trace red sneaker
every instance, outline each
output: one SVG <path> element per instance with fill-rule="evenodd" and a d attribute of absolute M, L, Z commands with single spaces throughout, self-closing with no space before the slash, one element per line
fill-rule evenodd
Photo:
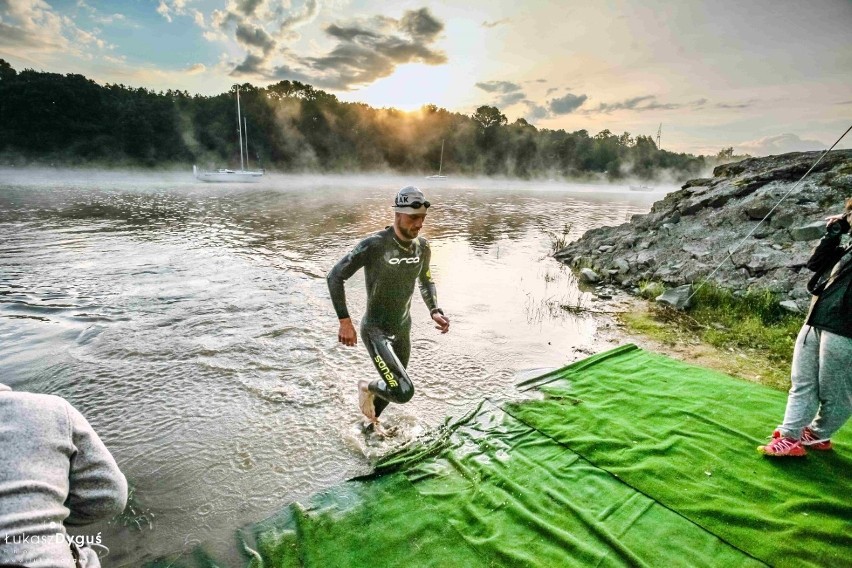
<path fill-rule="evenodd" d="M 832 450 L 832 444 L 829 438 L 819 438 L 809 427 L 805 427 L 802 433 L 801 444 L 806 447 L 814 450 L 827 451 Z"/>
<path fill-rule="evenodd" d="M 781 437 L 779 432 L 775 431 L 771 441 L 768 445 L 762 446 L 758 446 L 757 450 L 762 454 L 769 456 L 780 457 L 798 457 L 805 456 L 807 453 L 800 441 L 792 438 Z"/>

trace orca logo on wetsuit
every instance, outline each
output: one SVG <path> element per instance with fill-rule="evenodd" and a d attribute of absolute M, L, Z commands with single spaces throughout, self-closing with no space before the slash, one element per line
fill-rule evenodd
<path fill-rule="evenodd" d="M 393 265 L 397 265 L 401 263 L 414 264 L 418 263 L 421 257 L 417 256 L 416 257 L 404 258 L 391 258 L 387 261 Z"/>

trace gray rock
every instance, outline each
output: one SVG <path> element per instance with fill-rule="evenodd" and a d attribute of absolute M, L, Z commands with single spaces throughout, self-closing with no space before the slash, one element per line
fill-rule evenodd
<path fill-rule="evenodd" d="M 706 245 L 699 243 L 686 243 L 680 248 L 685 252 L 689 253 L 693 258 L 699 260 L 711 254 Z"/>
<path fill-rule="evenodd" d="M 644 265 L 648 265 L 653 264 L 655 260 L 657 255 L 657 251 L 645 250 L 641 250 L 638 254 L 636 260 L 637 264 Z M 645 249 L 650 248 L 647 246 L 643 248 Z"/>
<path fill-rule="evenodd" d="M 785 300 L 778 303 L 782 308 L 793 313 L 800 313 L 803 311 L 799 307 L 797 302 L 793 300 Z"/>
<path fill-rule="evenodd" d="M 692 292 L 692 285 L 685 285 L 668 290 L 656 298 L 656 302 L 666 304 L 680 310 L 687 308 L 691 304 L 689 299 Z"/>
<path fill-rule="evenodd" d="M 580 272 L 580 280 L 587 283 L 595 283 L 600 280 L 600 276 L 593 270 L 589 268 L 583 268 Z"/>
<path fill-rule="evenodd" d="M 757 226 L 751 236 L 756 239 L 762 239 L 766 238 L 770 236 L 775 232 L 768 224 L 764 222 Z"/>
<path fill-rule="evenodd" d="M 645 280 L 663 279 L 672 287 L 707 278 L 734 293 L 742 292 L 749 288 L 772 291 L 805 307 L 808 297 L 805 286 L 812 273 L 802 267 L 809 257 L 815 240 L 824 234 L 824 217 L 840 210 L 844 200 L 852 191 L 852 157 L 852 149 L 828 153 L 791 197 L 790 190 L 819 157 L 819 153 L 796 153 L 744 160 L 717 168 L 714 178 L 689 182 L 680 190 L 668 194 L 652 205 L 650 214 L 633 216 L 630 223 L 587 231 L 583 237 L 569 244 L 559 255 L 576 268 L 591 267 L 601 276 L 628 289 Z M 754 218 L 764 216 L 770 209 L 772 213 L 770 221 L 756 227 Z M 740 247 L 731 259 L 726 252 L 735 246 Z M 839 179 L 847 180 L 846 185 L 838 184 Z M 616 247 L 599 252 L 600 247 Z M 776 206 L 783 195 L 786 201 Z"/>
<path fill-rule="evenodd" d="M 795 220 L 795 215 L 789 212 L 783 212 L 779 213 L 776 209 L 776 211 L 771 219 L 770 224 L 771 227 L 777 229 L 785 229 L 790 227 L 794 224 Z"/>
<path fill-rule="evenodd" d="M 801 287 L 793 287 L 788 294 L 791 299 L 800 300 L 804 300 L 808 299 L 812 296 L 805 288 Z"/>
<path fill-rule="evenodd" d="M 755 220 L 761 220 L 771 211 L 772 207 L 771 205 L 759 204 L 746 208 L 746 214 L 750 219 Z"/>
<path fill-rule="evenodd" d="M 812 241 L 820 238 L 826 233 L 826 226 L 825 221 L 816 221 L 805 225 L 792 228 L 789 231 L 791 236 L 794 241 Z"/>

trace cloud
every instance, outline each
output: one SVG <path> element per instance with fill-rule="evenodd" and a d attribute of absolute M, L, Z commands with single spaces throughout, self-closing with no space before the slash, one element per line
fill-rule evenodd
<path fill-rule="evenodd" d="M 295 37 L 297 28 L 316 18 L 319 4 L 313 0 L 308 0 L 299 12 L 286 13 L 263 2 L 256 2 L 249 6 L 241 6 L 263 16 L 265 21 L 243 12 L 232 2 L 226 10 L 214 12 L 213 25 L 222 30 L 230 31 L 247 52 L 242 62 L 234 64 L 230 74 L 234 76 L 248 76 L 269 80 L 297 80 L 333 90 L 348 90 L 372 83 L 381 78 L 391 75 L 399 65 L 410 63 L 439 65 L 448 61 L 445 53 L 432 47 L 445 27 L 443 23 L 432 15 L 427 8 L 406 11 L 400 19 L 378 16 L 331 24 L 325 27 L 324 32 L 335 44 L 327 53 L 317 56 L 305 56 L 290 49 L 284 44 Z M 266 18 L 275 13 L 277 19 L 270 22 Z"/>
<path fill-rule="evenodd" d="M 757 101 L 751 100 L 743 102 L 737 103 L 716 103 L 714 106 L 721 109 L 741 109 L 748 108 L 754 105 L 754 103 Z"/>
<path fill-rule="evenodd" d="M 305 25 L 314 21 L 318 15 L 320 6 L 317 0 L 306 0 L 301 10 L 288 15 L 283 12 L 283 6 L 273 7 L 266 6 L 267 12 L 266 18 L 283 19 L 278 25 L 278 37 L 281 39 L 297 39 L 298 37 L 296 30 Z"/>
<path fill-rule="evenodd" d="M 545 96 L 548 96 L 560 90 L 560 89 L 555 87 L 551 87 L 546 91 Z"/>
<path fill-rule="evenodd" d="M 751 141 L 743 142 L 736 146 L 738 153 L 746 153 L 755 156 L 761 156 L 774 155 L 792 152 L 797 152 L 823 150 L 828 146 L 817 140 L 811 140 L 801 139 L 798 135 L 790 133 L 780 134 L 781 135 L 770 136 Z"/>
<path fill-rule="evenodd" d="M 528 122 L 532 122 L 543 119 L 550 118 L 551 114 L 548 109 L 531 101 L 528 100 L 523 102 L 527 107 L 527 112 L 524 117 Z"/>
<path fill-rule="evenodd" d="M 518 84 L 506 81 L 487 81 L 475 83 L 475 86 L 489 93 L 512 93 L 521 90 L 521 88 Z"/>
<path fill-rule="evenodd" d="M 261 27 L 256 27 L 245 23 L 241 23 L 236 26 L 235 35 L 238 42 L 248 47 L 256 47 L 261 49 L 264 53 L 268 53 L 276 47 L 276 41 Z"/>
<path fill-rule="evenodd" d="M 505 18 L 500 20 L 492 21 L 483 21 L 481 25 L 482 27 L 490 29 L 508 23 L 509 19 Z"/>
<path fill-rule="evenodd" d="M 444 25 L 430 14 L 427 8 L 423 8 L 413 11 L 407 11 L 401 20 L 399 25 L 400 29 L 415 39 L 427 42 L 432 42 L 443 29 Z"/>
<path fill-rule="evenodd" d="M 569 114 L 584 104 L 588 97 L 584 94 L 579 96 L 569 93 L 561 97 L 548 101 L 548 110 L 555 115 Z"/>
<path fill-rule="evenodd" d="M 527 113 L 524 118 L 529 121 L 550 118 L 558 115 L 571 113 L 585 103 L 588 98 L 586 94 L 578 95 L 568 93 L 563 96 L 551 100 L 544 106 L 529 100 L 519 84 L 507 81 L 494 80 L 475 83 L 476 87 L 486 92 L 496 95 L 495 105 L 501 108 L 510 106 L 520 103 L 527 107 Z M 552 88 L 547 90 L 547 96 L 560 89 Z"/>
<path fill-rule="evenodd" d="M 264 4 L 264 0 L 238 0 L 234 5 L 235 9 L 241 13 L 246 16 L 250 16 L 254 15 L 258 7 Z"/>
<path fill-rule="evenodd" d="M 177 16 L 178 15 L 182 16 L 188 13 L 186 9 L 187 0 L 159 0 L 159 3 L 156 9 L 156 12 L 169 22 L 173 21 L 173 15 Z"/>
<path fill-rule="evenodd" d="M 526 96 L 523 92 L 515 92 L 509 93 L 503 95 L 498 98 L 497 103 L 497 107 L 508 107 L 513 105 L 523 100 L 525 100 Z"/>
<path fill-rule="evenodd" d="M 185 69 L 185 72 L 190 75 L 195 75 L 200 74 L 206 71 L 207 67 L 201 63 L 196 64 L 192 65 Z"/>
<path fill-rule="evenodd" d="M 521 89 L 523 88 L 516 83 L 505 81 L 487 81 L 475 83 L 476 87 L 486 92 L 495 94 L 496 98 L 492 103 L 499 108 L 511 106 L 526 99 L 525 93 Z"/>
<path fill-rule="evenodd" d="M 88 13 L 90 18 L 95 22 L 100 24 L 109 25 L 118 22 L 126 22 L 127 18 L 122 14 L 114 13 L 107 15 L 102 14 L 96 9 L 88 4 L 83 0 L 78 0 L 76 4 L 77 8 L 84 10 Z"/>
<path fill-rule="evenodd" d="M 20 53 L 22 57 L 29 58 L 35 53 L 59 53 L 81 57 L 92 57 L 89 53 L 83 51 L 81 47 L 89 48 L 95 46 L 103 51 L 112 47 L 98 37 L 97 30 L 89 31 L 77 26 L 71 18 L 59 14 L 48 4 L 42 0 L 0 0 L 0 46 L 13 53 Z M 84 9 L 88 7 L 84 4 L 79 7 Z"/>
<path fill-rule="evenodd" d="M 678 103 L 661 103 L 657 101 L 656 96 L 652 95 L 643 95 L 612 103 L 599 103 L 597 107 L 582 111 L 583 114 L 610 114 L 616 111 L 627 111 L 640 112 L 656 110 L 676 110 L 687 106 L 697 108 L 707 104 L 707 99 L 699 99 L 686 104 Z"/>

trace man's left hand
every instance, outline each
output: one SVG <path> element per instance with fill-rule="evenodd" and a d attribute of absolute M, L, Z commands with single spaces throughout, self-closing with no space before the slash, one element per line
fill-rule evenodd
<path fill-rule="evenodd" d="M 436 325 L 436 329 L 440 330 L 442 334 L 447 333 L 449 330 L 450 321 L 449 318 L 437 311 L 431 316 Z"/>

